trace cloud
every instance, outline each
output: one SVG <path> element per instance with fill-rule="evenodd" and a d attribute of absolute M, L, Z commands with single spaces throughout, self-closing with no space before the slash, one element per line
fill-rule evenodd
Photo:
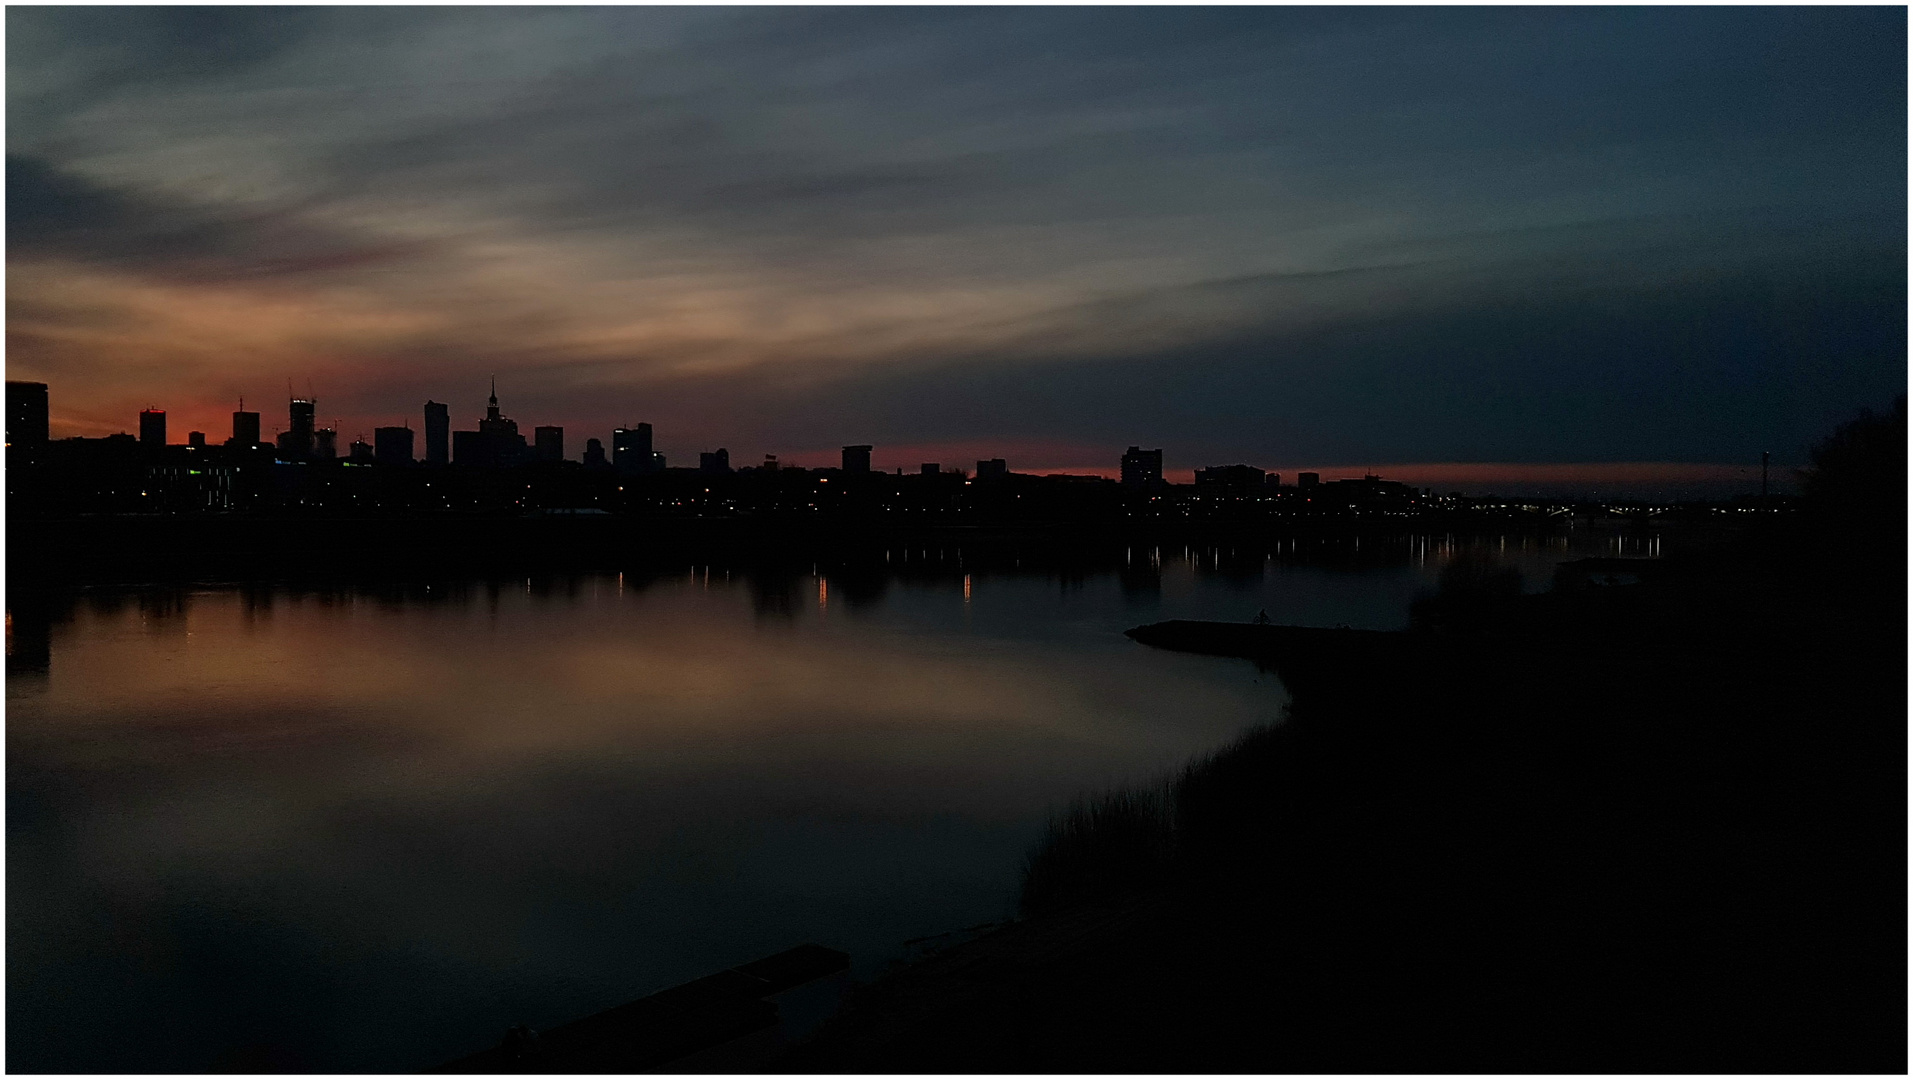
<path fill-rule="evenodd" d="M 150 396 L 155 369 L 183 392 L 312 375 L 343 414 L 385 415 L 501 372 L 528 413 L 580 427 L 635 408 L 678 430 L 806 440 L 817 416 L 918 443 L 955 440 L 952 423 L 1057 425 L 1105 439 L 1131 411 L 1249 445 L 1265 425 L 1241 394 L 1246 352 L 1302 358 L 1270 367 L 1317 404 L 1290 427 L 1346 447 L 1350 422 L 1423 439 L 1401 453 L 1453 456 L 1462 444 L 1553 456 L 1568 430 L 1591 447 L 1642 415 L 1624 394 L 1594 393 L 1595 407 L 1534 409 L 1547 377 L 1584 391 L 1603 364 L 1623 383 L 1669 386 L 1691 328 L 1728 309 L 1802 340 L 1834 331 L 1826 297 L 1792 330 L 1766 282 L 1905 259 L 1904 12 L 1889 9 L 1793 10 L 785 9 L 142 9 L 130 15 L 19 7 L 8 11 L 10 360 L 103 415 Z M 1661 395 L 1745 428 L 1779 376 L 1758 340 L 1721 334 L 1716 396 Z M 1019 404 L 1001 410 L 904 408 L 952 370 L 987 379 Z M 1490 439 L 1462 400 L 1438 423 L 1425 404 L 1469 384 L 1528 388 L 1469 399 L 1513 408 Z M 1865 328 L 1868 354 L 1854 369 L 1904 379 L 1904 354 Z M 1481 361 L 1520 340 L 1550 351 L 1572 326 L 1574 360 Z M 1641 318 L 1607 307 L 1602 292 L 1695 304 Z M 1503 335 L 1469 345 L 1430 341 L 1435 328 Z M 1819 379 L 1814 393 L 1841 394 L 1882 379 Z M 1848 321 L 1870 329 L 1894 317 L 1873 306 Z M 1529 416 L 1597 416 L 1550 430 Z M 1150 386 L 1131 406 L 1107 387 Z"/>

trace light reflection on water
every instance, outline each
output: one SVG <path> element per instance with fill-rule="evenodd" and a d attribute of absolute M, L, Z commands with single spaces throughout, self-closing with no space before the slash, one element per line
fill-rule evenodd
<path fill-rule="evenodd" d="M 1169 617 L 1394 627 L 1462 541 L 1422 536 L 1372 566 L 1328 568 L 1293 553 L 1212 548 L 1128 549 L 1114 571 L 1036 574 L 966 564 L 962 549 L 899 548 L 876 573 L 809 567 L 769 576 L 695 564 L 668 573 L 314 590 L 263 587 L 90 593 L 30 628 L 8 613 L 8 1054 L 15 1071 L 197 1071 L 215 1067 L 412 1070 L 488 1045 L 512 1022 L 546 1027 L 809 939 L 850 951 L 866 978 L 917 938 L 1009 915 L 1019 862 L 1052 810 L 1077 794 L 1157 775 L 1281 713 L 1282 688 L 1243 662 L 1149 651 L 1120 636 L 1124 628 Z M 1532 538 L 1492 549 L 1539 587 L 1568 549 Z"/>

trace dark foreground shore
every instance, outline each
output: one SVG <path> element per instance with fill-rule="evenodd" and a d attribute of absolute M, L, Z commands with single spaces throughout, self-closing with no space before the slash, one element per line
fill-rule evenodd
<path fill-rule="evenodd" d="M 1398 636 L 1172 623 L 1133 635 L 1161 646 L 1249 656 L 1279 672 L 1295 699 L 1288 722 L 1253 734 L 1154 792 L 1117 793 L 1068 815 L 1031 863 L 1022 921 L 877 984 L 773 1069 L 812 1072 L 1904 1072 L 1906 1061 L 1906 662 L 1904 534 L 1891 518 L 1849 518 L 1872 534 L 1837 533 L 1829 519 L 1664 564 L 1657 575 L 1621 586 L 1570 574 L 1555 593 L 1525 598 L 1463 568 Z"/>

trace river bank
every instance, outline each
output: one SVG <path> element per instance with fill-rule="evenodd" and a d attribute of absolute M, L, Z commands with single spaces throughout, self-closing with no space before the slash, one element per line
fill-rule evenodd
<path fill-rule="evenodd" d="M 1889 557 L 1833 559 L 1811 533 L 1794 530 L 1669 564 L 1651 580 L 1523 597 L 1458 577 L 1391 649 L 1271 649 L 1265 657 L 1295 696 L 1290 718 L 1190 767 L 1159 791 L 1122 793 L 1067 818 L 1032 859 L 1022 922 L 881 984 L 779 1064 L 790 1071 L 1896 1072 L 1905 1069 L 1905 575 Z"/>

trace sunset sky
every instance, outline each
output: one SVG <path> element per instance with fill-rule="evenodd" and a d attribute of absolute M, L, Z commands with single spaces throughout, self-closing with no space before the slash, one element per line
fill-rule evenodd
<path fill-rule="evenodd" d="M 622 422 L 650 421 L 673 465 L 721 445 L 742 465 L 768 452 L 807 464 L 833 463 L 840 443 L 874 442 L 878 467 L 1005 456 L 1013 469 L 1112 469 L 1124 445 L 1162 446 L 1172 473 L 1201 465 L 1524 465 L 1743 469 L 1766 449 L 1786 463 L 1860 407 L 1885 408 L 1906 387 L 1906 11 L 1902 8 L 1590 9 L 10 8 L 7 28 L 7 377 L 50 383 L 55 436 L 134 431 L 141 406 L 166 408 L 175 442 L 195 427 L 223 439 L 240 395 L 280 431 L 288 380 L 349 438 L 449 401 L 456 429 L 474 426 L 492 373 L 508 416 L 566 428 L 569 455 Z"/>

